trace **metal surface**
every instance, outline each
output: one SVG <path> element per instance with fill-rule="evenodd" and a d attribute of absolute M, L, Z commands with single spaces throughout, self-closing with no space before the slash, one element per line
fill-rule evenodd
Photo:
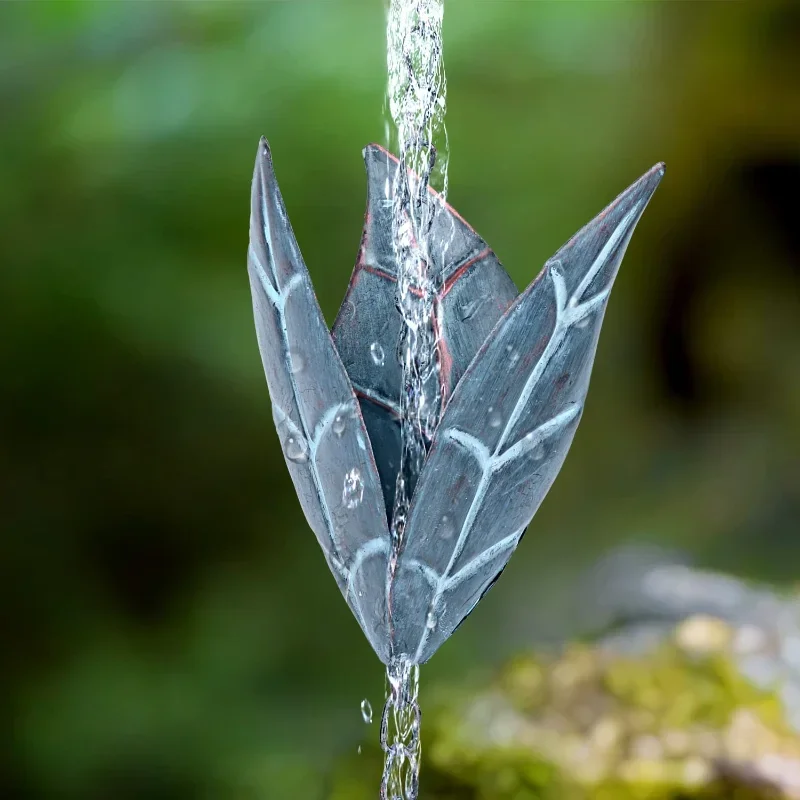
<path fill-rule="evenodd" d="M 400 418 L 399 411 L 402 371 L 397 351 L 404 321 L 395 304 L 397 268 L 392 237 L 392 206 L 385 197 L 394 185 L 398 163 L 396 158 L 375 144 L 363 150 L 368 180 L 368 203 L 360 250 L 348 289 L 331 333 L 360 401 L 383 486 L 385 506 L 390 512 L 394 505 L 395 484 L 400 454 Z M 442 273 L 435 308 L 438 331 L 439 376 L 443 406 L 480 346 L 517 294 L 516 287 L 486 243 L 450 207 L 437 202 L 437 194 L 428 192 L 433 209 L 430 242 L 433 273 Z M 373 356 L 376 344 L 385 358 L 379 364 Z"/>
<path fill-rule="evenodd" d="M 373 648 L 384 663 L 391 657 L 386 630 L 386 596 L 383 587 L 389 548 L 389 533 L 378 473 L 356 396 L 330 336 L 288 220 L 275 177 L 268 143 L 261 139 L 253 181 L 248 264 L 258 342 L 274 412 L 274 418 L 288 468 L 309 525 L 315 533 L 338 584 Z M 357 469 L 364 490 L 360 502 L 347 504 L 342 496 L 347 476 Z"/>
<path fill-rule="evenodd" d="M 262 140 L 254 177 L 249 266 L 259 344 L 287 463 L 304 510 L 349 605 L 380 659 L 406 655 L 415 663 L 426 662 L 470 612 L 500 574 L 561 467 L 582 412 L 602 320 L 610 289 L 635 226 L 663 174 L 663 165 L 656 165 L 563 246 L 521 296 L 492 252 L 468 224 L 431 192 L 434 209 L 432 260 L 445 273 L 436 305 L 444 412 L 412 500 L 404 545 L 393 582 L 386 569 L 389 541 L 387 509 L 391 509 L 400 448 L 397 414 L 401 371 L 395 354 L 402 320 L 394 304 L 396 271 L 391 233 L 391 204 L 385 196 L 398 162 L 374 144 L 364 151 L 368 177 L 368 205 L 360 254 L 331 338 L 320 312 L 275 181 L 268 145 Z M 361 478 L 363 491 L 356 506 L 343 502 L 342 488 L 354 469 Z"/>

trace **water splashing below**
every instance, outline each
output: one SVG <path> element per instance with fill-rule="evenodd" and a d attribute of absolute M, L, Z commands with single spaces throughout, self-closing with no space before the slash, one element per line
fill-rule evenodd
<path fill-rule="evenodd" d="M 401 657 L 392 660 L 387 669 L 387 700 L 381 717 L 381 742 L 385 755 L 380 800 L 416 800 L 418 792 L 421 749 L 420 732 L 421 713 L 418 701 L 419 667 L 412 664 L 407 658 Z"/>
<path fill-rule="evenodd" d="M 393 185 L 387 187 L 387 200 L 392 206 L 392 234 L 398 274 L 396 304 L 404 322 L 397 350 L 402 368 L 402 389 L 400 397 L 401 448 L 391 529 L 392 549 L 389 562 L 390 583 L 404 545 L 404 535 L 411 498 L 443 409 L 438 346 L 437 292 L 441 289 L 442 275 L 432 266 L 430 234 L 435 210 L 428 187 L 438 189 L 444 201 L 447 191 L 447 137 L 444 121 L 446 105 L 446 84 L 442 56 L 443 0 L 389 0 L 387 19 L 387 103 L 392 122 L 389 145 L 398 152 L 400 163 Z M 407 656 L 397 655 L 387 668 L 388 694 L 382 717 L 381 741 L 385 756 L 381 800 L 417 800 L 420 760 L 420 709 L 417 701 L 419 669 Z"/>

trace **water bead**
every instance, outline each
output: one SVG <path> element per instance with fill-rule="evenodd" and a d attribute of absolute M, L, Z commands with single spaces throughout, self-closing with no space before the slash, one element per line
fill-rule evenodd
<path fill-rule="evenodd" d="M 483 301 L 482 299 L 476 299 L 471 301 L 461 304 L 458 311 L 461 321 L 466 321 L 475 314 L 478 308 Z"/>
<path fill-rule="evenodd" d="M 296 463 L 302 463 L 307 461 L 308 456 L 305 441 L 293 434 L 288 436 L 285 442 L 285 452 L 288 459 Z"/>
<path fill-rule="evenodd" d="M 442 517 L 442 518 L 439 530 L 441 538 L 445 540 L 449 540 L 452 539 L 455 533 L 455 526 L 447 514 Z"/>
<path fill-rule="evenodd" d="M 362 717 L 365 723 L 370 724 L 373 719 L 373 710 L 370 703 L 367 699 L 363 699 L 360 706 L 361 710 Z"/>
<path fill-rule="evenodd" d="M 362 501 L 364 492 L 364 484 L 360 472 L 356 467 L 346 473 L 344 480 L 342 496 L 342 501 L 346 508 L 353 509 L 357 507 Z"/>
<path fill-rule="evenodd" d="M 292 374 L 300 374 L 305 368 L 305 358 L 301 353 L 295 350 L 290 350 L 289 355 L 290 369 Z"/>
<path fill-rule="evenodd" d="M 520 357 L 518 352 L 514 349 L 512 345 L 507 345 L 506 350 L 510 362 L 512 366 L 518 362 Z"/>
<path fill-rule="evenodd" d="M 332 430 L 336 436 L 341 437 L 346 429 L 346 416 L 344 412 L 338 412 L 334 418 L 332 425 Z"/>
<path fill-rule="evenodd" d="M 377 342 L 373 342 L 370 346 L 370 352 L 373 362 L 378 366 L 383 366 L 385 362 L 385 354 L 381 345 Z"/>

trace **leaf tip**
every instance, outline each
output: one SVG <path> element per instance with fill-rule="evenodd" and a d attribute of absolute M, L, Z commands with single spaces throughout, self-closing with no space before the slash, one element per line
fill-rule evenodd
<path fill-rule="evenodd" d="M 659 162 L 649 169 L 635 185 L 641 185 L 644 189 L 649 198 L 655 191 L 665 174 L 666 166 L 664 162 Z"/>
<path fill-rule="evenodd" d="M 256 161 L 256 168 L 255 173 L 257 178 L 260 179 L 261 184 L 265 186 L 274 180 L 274 169 L 270 144 L 264 135 L 260 139 Z"/>

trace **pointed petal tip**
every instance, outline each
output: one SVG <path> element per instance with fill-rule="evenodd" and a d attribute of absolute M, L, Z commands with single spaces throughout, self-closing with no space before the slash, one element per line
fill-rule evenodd
<path fill-rule="evenodd" d="M 268 174 L 274 172 L 271 148 L 268 141 L 265 136 L 261 136 L 259 143 L 256 161 L 256 168 L 261 167 L 266 168 Z"/>
<path fill-rule="evenodd" d="M 666 166 L 664 162 L 659 162 L 646 173 L 644 177 L 654 181 L 656 187 L 660 182 L 664 175 L 666 170 Z"/>
<path fill-rule="evenodd" d="M 260 192 L 271 193 L 274 189 L 276 179 L 270 144 L 264 135 L 260 138 L 255 165 L 253 181 L 253 186 L 254 198 Z"/>
<path fill-rule="evenodd" d="M 664 162 L 658 162 L 645 173 L 634 186 L 637 184 L 646 188 L 650 195 L 655 191 L 665 174 L 666 167 Z"/>
<path fill-rule="evenodd" d="M 659 162 L 652 167 L 626 189 L 613 201 L 609 205 L 600 216 L 604 217 L 611 209 L 619 209 L 638 206 L 639 210 L 632 221 L 635 225 L 658 187 L 665 173 L 665 162 Z"/>
<path fill-rule="evenodd" d="M 666 168 L 664 162 L 658 162 L 637 181 L 632 188 L 638 189 L 637 193 L 640 199 L 644 201 L 637 219 L 643 212 L 645 207 L 649 202 L 662 180 L 664 176 Z"/>
<path fill-rule="evenodd" d="M 664 162 L 658 162 L 643 174 L 632 186 L 639 184 L 649 184 L 653 183 L 657 185 L 663 177 L 665 173 L 666 167 Z"/>
<path fill-rule="evenodd" d="M 397 162 L 397 158 L 384 147 L 382 145 L 375 143 L 369 143 L 362 151 L 362 157 L 368 164 L 370 157 L 382 156 Z"/>

